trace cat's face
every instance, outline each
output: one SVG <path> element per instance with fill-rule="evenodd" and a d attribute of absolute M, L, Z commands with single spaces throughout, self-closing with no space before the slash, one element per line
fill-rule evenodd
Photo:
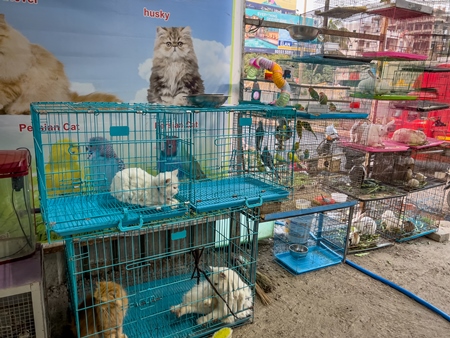
<path fill-rule="evenodd" d="M 179 190 L 179 183 L 177 175 L 178 175 L 178 169 L 175 170 L 171 172 L 162 173 L 159 175 L 162 175 L 162 179 L 164 179 L 164 183 L 165 191 L 166 198 L 171 198 L 177 194 L 178 194 Z"/>
<path fill-rule="evenodd" d="M 191 34 L 191 30 L 189 26 L 184 27 L 157 27 L 157 34 L 154 47 L 154 57 L 165 58 L 169 58 L 174 60 L 187 57 L 192 50 L 193 52 L 193 44 Z"/>

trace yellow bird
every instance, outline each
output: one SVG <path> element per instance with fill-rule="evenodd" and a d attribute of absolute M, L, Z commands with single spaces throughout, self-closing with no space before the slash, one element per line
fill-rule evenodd
<path fill-rule="evenodd" d="M 57 195 L 66 194 L 80 191 L 81 179 L 81 172 L 79 164 L 79 147 L 69 139 L 61 139 L 61 140 L 52 145 L 49 156 L 49 160 L 45 167 L 46 184 L 47 192 L 47 196 L 51 197 Z"/>
<path fill-rule="evenodd" d="M 298 157 L 295 153 L 289 152 L 288 154 L 289 160 L 294 162 L 295 163 L 301 163 L 300 159 Z"/>

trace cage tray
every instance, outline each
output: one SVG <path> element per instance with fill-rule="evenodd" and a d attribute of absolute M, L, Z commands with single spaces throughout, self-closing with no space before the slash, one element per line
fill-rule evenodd
<path fill-rule="evenodd" d="M 48 206 L 45 214 L 47 229 L 53 231 L 60 236 L 66 236 L 105 229 L 115 227 L 121 222 L 124 227 L 163 219 L 181 216 L 188 212 L 188 207 L 183 205 L 175 209 L 168 207 L 163 207 L 159 210 L 155 207 L 140 207 L 142 206 L 123 203 L 117 200 L 109 194 L 99 195 L 68 197 L 48 200 Z"/>
<path fill-rule="evenodd" d="M 349 95 L 349 96 L 354 98 L 369 99 L 384 101 L 393 101 L 418 100 L 417 96 L 404 95 L 400 94 L 370 94 L 358 92 L 356 92 Z"/>
<path fill-rule="evenodd" d="M 192 208 L 197 212 L 208 212 L 216 210 L 237 207 L 256 207 L 266 202 L 277 201 L 287 198 L 290 192 L 280 186 L 261 181 L 252 177 L 231 177 L 223 179 L 199 182 L 192 184 L 190 193 L 182 190 L 178 193 L 185 199 L 190 200 Z"/>
<path fill-rule="evenodd" d="M 418 61 L 427 60 L 427 55 L 420 55 L 416 54 L 399 52 L 386 51 L 383 51 L 379 52 L 365 52 L 363 53 L 363 57 L 371 58 L 375 60 L 413 60 Z"/>
<path fill-rule="evenodd" d="M 342 262 L 344 258 L 333 252 L 324 246 L 320 245 L 321 246 L 316 246 L 308 247 L 308 252 L 306 256 L 302 258 L 297 259 L 291 256 L 290 252 L 286 252 L 275 254 L 276 261 L 283 267 L 293 274 L 297 275 L 331 266 L 336 265 Z"/>
<path fill-rule="evenodd" d="M 435 232 L 439 229 L 438 228 L 430 225 L 428 223 L 409 217 L 408 216 L 407 220 L 413 223 L 415 227 L 415 230 L 408 232 L 401 231 L 397 232 L 392 232 L 382 231 L 380 232 L 383 237 L 393 240 L 397 242 L 403 242 L 418 238 Z"/>
<path fill-rule="evenodd" d="M 420 101 L 406 102 L 398 102 L 394 103 L 394 107 L 398 109 L 401 109 L 422 112 L 426 112 L 445 109 L 450 108 L 450 105 L 446 103 L 441 103 L 430 101 L 422 100 L 418 100 Z"/>
<path fill-rule="evenodd" d="M 296 62 L 316 64 L 335 66 L 340 66 L 344 67 L 347 66 L 362 65 L 366 65 L 372 61 L 370 58 L 358 57 L 353 57 L 337 56 L 321 54 L 314 54 L 316 55 L 300 56 L 295 56 L 290 59 L 281 59 L 277 62 Z"/>
<path fill-rule="evenodd" d="M 370 153 L 391 152 L 404 152 L 409 150 L 409 146 L 406 145 L 401 143 L 396 142 L 389 140 L 388 140 L 383 141 L 383 142 L 385 146 L 384 148 L 378 147 L 371 147 L 357 143 L 343 142 L 341 143 L 346 147 L 351 148 L 359 150 Z"/>
<path fill-rule="evenodd" d="M 210 322 L 205 325 L 198 325 L 195 320 L 203 315 L 196 314 L 188 314 L 178 318 L 174 313 L 170 312 L 170 307 L 181 303 L 183 294 L 190 290 L 195 283 L 197 279 L 190 279 L 191 274 L 173 277 L 136 285 L 127 289 L 127 292 L 130 304 L 124 321 L 123 328 L 124 333 L 131 337 L 139 337 L 143 336 L 151 338 L 170 337 L 199 337 L 211 334 L 225 325 L 220 322 Z M 233 325 L 239 325 L 251 317 L 247 317 L 236 321 Z M 179 281 L 185 279 L 184 283 Z"/>
<path fill-rule="evenodd" d="M 321 113 L 318 115 L 311 114 L 306 112 L 299 112 L 298 110 L 297 114 L 296 114 L 298 118 L 315 119 L 365 119 L 367 118 L 369 114 L 365 113 L 342 112 L 328 113 Z"/>

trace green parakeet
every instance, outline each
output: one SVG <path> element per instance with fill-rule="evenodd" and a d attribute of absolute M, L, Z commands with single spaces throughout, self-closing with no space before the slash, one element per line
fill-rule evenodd
<path fill-rule="evenodd" d="M 258 127 L 256 128 L 255 139 L 256 146 L 256 150 L 261 151 L 263 142 L 264 136 L 265 131 L 263 126 L 263 122 L 260 120 L 258 123 Z"/>
<path fill-rule="evenodd" d="M 300 122 L 303 128 L 304 129 L 312 133 L 315 137 L 317 140 L 317 137 L 315 133 L 312 129 L 311 125 L 306 121 L 297 121 Z"/>
<path fill-rule="evenodd" d="M 313 99 L 317 101 L 319 101 L 319 95 L 317 91 L 312 87 L 308 87 L 310 88 L 308 90 L 311 97 Z"/>
<path fill-rule="evenodd" d="M 326 105 L 328 103 L 328 99 L 326 94 L 324 92 L 320 92 L 319 95 L 319 103 L 322 105 Z"/>

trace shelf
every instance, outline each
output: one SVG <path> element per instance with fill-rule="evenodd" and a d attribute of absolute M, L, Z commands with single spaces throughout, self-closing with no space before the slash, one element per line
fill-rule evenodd
<path fill-rule="evenodd" d="M 394 108 L 412 111 L 423 112 L 427 112 L 446 109 L 450 108 L 449 104 L 423 100 L 418 100 L 416 101 L 407 101 L 403 101 L 395 102 L 393 105 Z"/>
<path fill-rule="evenodd" d="M 365 113 L 355 113 L 350 111 L 348 112 L 340 112 L 320 113 L 320 115 L 309 114 L 311 113 L 297 111 L 297 118 L 312 119 L 365 119 L 367 118 L 369 114 Z"/>
<path fill-rule="evenodd" d="M 393 19 L 407 19 L 419 17 L 432 15 L 433 8 L 429 6 L 422 5 L 404 0 L 396 0 L 395 3 L 390 3 L 382 2 L 384 3 L 374 5 L 372 8 L 368 8 L 366 12 L 367 14 L 378 15 Z"/>
<path fill-rule="evenodd" d="M 335 66 L 346 67 L 344 66 L 366 65 L 370 63 L 372 59 L 364 57 L 349 57 L 332 55 L 320 54 L 316 54 L 314 55 L 293 57 L 289 59 L 281 59 L 276 61 L 281 62 L 296 62 L 316 64 Z"/>
<path fill-rule="evenodd" d="M 428 59 L 428 55 L 422 55 L 407 53 L 383 51 L 385 52 L 365 52 L 361 55 L 366 58 L 370 58 L 371 60 L 394 61 L 402 60 L 417 61 L 424 61 Z"/>
<path fill-rule="evenodd" d="M 385 146 L 384 148 L 372 147 L 356 143 L 344 142 L 342 142 L 342 145 L 346 147 L 358 150 L 369 153 L 393 152 L 405 152 L 409 150 L 409 146 L 401 143 L 395 142 L 390 140 L 386 140 L 383 142 Z"/>
<path fill-rule="evenodd" d="M 330 86 L 314 85 L 314 88 L 321 89 L 346 90 L 351 89 L 351 87 L 347 86 L 338 86 L 340 87 L 334 86 Z M 269 80 L 260 78 L 252 79 L 247 78 L 243 78 L 241 79 L 245 81 L 258 82 L 270 83 L 274 84 L 273 80 Z M 311 87 L 311 84 L 298 84 L 294 82 L 287 81 L 290 86 L 296 87 L 307 88 Z"/>
<path fill-rule="evenodd" d="M 428 67 L 422 66 L 424 67 L 418 66 L 410 66 L 408 67 L 402 67 L 401 69 L 402 71 L 417 72 L 421 73 L 426 72 L 437 72 L 441 73 L 446 72 L 450 72 L 450 68 L 438 67 Z"/>
<path fill-rule="evenodd" d="M 416 100 L 419 98 L 416 96 L 414 96 L 402 94 L 369 94 L 358 92 L 356 92 L 351 94 L 348 96 L 355 98 L 366 99 L 390 101 L 404 101 L 408 100 L 409 101 Z"/>
<path fill-rule="evenodd" d="M 366 12 L 367 8 L 366 6 L 353 6 L 351 7 L 336 7 L 322 12 L 318 10 L 313 13 L 316 15 L 331 18 L 345 19 L 350 17 L 354 15 Z"/>

